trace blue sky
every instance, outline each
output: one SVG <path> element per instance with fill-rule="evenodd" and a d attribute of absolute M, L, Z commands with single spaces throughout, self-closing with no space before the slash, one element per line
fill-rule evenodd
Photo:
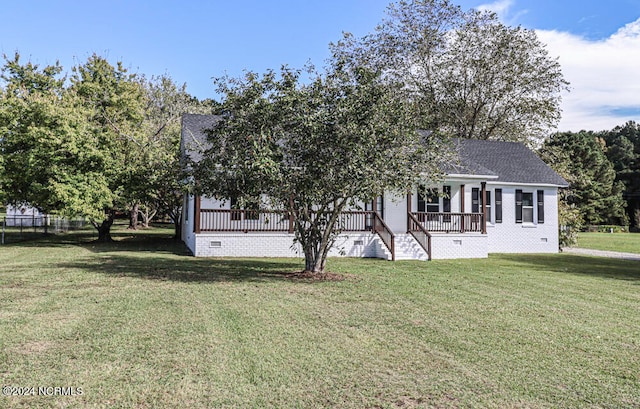
<path fill-rule="evenodd" d="M 361 35 L 371 32 L 383 17 L 388 0 L 321 0 L 221 1 L 115 0 L 104 2 L 40 0 L 0 0 L 0 52 L 11 56 L 17 49 L 23 58 L 42 65 L 59 61 L 68 72 L 72 66 L 83 62 L 94 52 L 106 57 L 113 63 L 120 60 L 133 71 L 150 75 L 169 74 L 179 83 L 186 82 L 189 92 L 200 98 L 215 97 L 211 77 L 227 74 L 238 77 L 246 69 L 260 72 L 285 64 L 299 68 L 308 61 L 320 66 L 328 55 L 328 42 L 340 40 L 342 30 Z M 488 8 L 497 12 L 505 23 L 535 29 L 554 57 L 558 57 L 572 89 L 563 99 L 563 118 L 560 130 L 609 129 L 628 120 L 640 121 L 640 82 L 636 73 L 640 64 L 640 0 L 579 1 L 575 0 L 454 0 L 464 8 Z"/>

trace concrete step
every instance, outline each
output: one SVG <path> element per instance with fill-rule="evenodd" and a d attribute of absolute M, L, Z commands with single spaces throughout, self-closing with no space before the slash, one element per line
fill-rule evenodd
<path fill-rule="evenodd" d="M 394 249 L 395 247 L 395 260 L 419 260 L 428 261 L 428 255 L 410 234 L 397 234 L 395 237 Z M 377 238 L 379 257 L 384 259 L 391 260 L 391 254 L 380 238 Z"/>
<path fill-rule="evenodd" d="M 421 260 L 425 261 L 428 260 L 428 256 L 424 250 L 414 238 L 409 234 L 397 234 L 395 237 L 395 244 L 396 260 Z"/>

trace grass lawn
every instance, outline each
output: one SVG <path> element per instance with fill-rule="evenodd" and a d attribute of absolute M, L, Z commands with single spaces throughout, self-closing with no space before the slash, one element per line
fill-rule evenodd
<path fill-rule="evenodd" d="M 640 233 L 579 233 L 577 247 L 600 250 L 624 252 L 640 254 Z"/>
<path fill-rule="evenodd" d="M 0 396 L 0 407 L 126 407 L 149 408 L 176 407 L 334 407 L 357 408 L 468 407 L 514 408 L 601 407 L 640 407 L 640 264 L 632 261 L 580 257 L 576 255 L 502 255 L 487 259 L 422 262 L 391 262 L 367 259 L 330 259 L 329 270 L 347 275 L 345 281 L 313 282 L 286 278 L 284 274 L 301 269 L 300 259 L 198 259 L 186 256 L 183 247 L 164 237 L 171 232 L 163 229 L 150 236 L 119 231 L 116 244 L 98 245 L 85 242 L 92 235 L 82 232 L 0 247 L 0 382 L 19 387 L 61 387 L 83 388 L 80 396 Z"/>

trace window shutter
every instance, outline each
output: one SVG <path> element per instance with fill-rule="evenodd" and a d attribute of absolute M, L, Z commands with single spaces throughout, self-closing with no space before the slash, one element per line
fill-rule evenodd
<path fill-rule="evenodd" d="M 486 195 L 486 201 L 487 217 L 487 221 L 491 223 L 492 222 L 491 211 L 491 192 L 487 190 L 485 193 Z"/>
<path fill-rule="evenodd" d="M 544 222 L 544 191 L 542 190 L 538 190 L 537 193 L 537 219 L 539 224 L 543 224 Z"/>
<path fill-rule="evenodd" d="M 426 207 L 424 202 L 424 198 L 420 192 L 418 192 L 418 211 L 420 212 L 424 212 Z"/>
<path fill-rule="evenodd" d="M 495 222 L 498 223 L 502 223 L 502 189 L 495 189 Z"/>
<path fill-rule="evenodd" d="M 193 207 L 194 221 L 196 220 L 197 206 L 197 199 L 196 195 L 193 195 Z M 194 225 L 194 233 L 195 231 L 195 223 Z"/>
<path fill-rule="evenodd" d="M 451 186 L 443 186 L 443 191 L 444 195 L 443 200 L 443 212 L 448 213 L 452 212 L 451 211 Z"/>
<path fill-rule="evenodd" d="M 523 197 L 522 190 L 516 190 L 515 196 L 516 195 L 515 201 L 516 211 L 516 223 L 522 223 L 522 199 Z"/>
<path fill-rule="evenodd" d="M 472 213 L 479 213 L 479 202 L 480 204 L 479 197 L 479 189 L 477 188 L 472 188 Z"/>
<path fill-rule="evenodd" d="M 424 196 L 423 193 L 426 189 L 422 186 L 418 186 L 418 212 L 426 212 L 427 210 L 426 201 Z"/>

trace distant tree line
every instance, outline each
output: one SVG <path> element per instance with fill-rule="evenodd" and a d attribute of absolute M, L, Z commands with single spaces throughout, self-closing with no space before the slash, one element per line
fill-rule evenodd
<path fill-rule="evenodd" d="M 632 120 L 609 131 L 588 131 L 555 133 L 548 138 L 539 152 L 541 157 L 558 171 L 571 184 L 568 190 L 561 192 L 561 211 L 569 212 L 564 216 L 574 213 L 573 220 L 576 225 L 629 225 L 633 229 L 638 230 L 640 226 L 640 126 Z"/>

